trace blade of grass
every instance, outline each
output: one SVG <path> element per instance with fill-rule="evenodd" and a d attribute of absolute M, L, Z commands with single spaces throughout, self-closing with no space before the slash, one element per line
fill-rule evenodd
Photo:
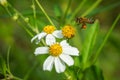
<path fill-rule="evenodd" d="M 25 75 L 23 80 L 28 80 L 28 79 L 30 75 L 36 67 L 38 64 L 39 63 L 34 63 L 33 67 L 28 71 L 26 75 Z"/>
<path fill-rule="evenodd" d="M 31 6 L 33 10 L 34 23 L 36 33 L 39 33 L 38 27 L 36 21 L 36 11 L 35 2 L 36 1 L 32 0 L 32 6 Z"/>
<path fill-rule="evenodd" d="M 63 16 L 61 21 L 62 23 L 60 24 L 64 24 L 65 20 L 66 17 L 70 7 L 72 0 L 69 0 L 68 5 L 67 3 L 67 7 Z"/>
<path fill-rule="evenodd" d="M 91 45 L 92 47 L 94 42 L 92 41 L 96 41 L 92 39 L 95 39 L 94 36 L 96 33 L 98 26 L 98 21 L 96 19 L 96 22 L 92 25 L 88 31 L 88 32 L 86 36 L 85 42 L 84 42 L 82 51 L 81 54 L 82 52 L 83 62 L 83 71 L 87 66 L 88 65 L 87 62 L 90 51 L 91 47 Z"/>
<path fill-rule="evenodd" d="M 38 0 L 35 0 L 39 7 L 42 11 L 48 20 L 51 24 L 51 25 L 55 26 L 51 19 L 50 18 L 47 14 L 42 6 Z"/>
<path fill-rule="evenodd" d="M 68 21 L 68 22 L 72 22 L 71 21 L 76 15 L 80 10 L 87 0 L 82 0 L 84 1 L 80 2 L 79 6 L 78 6 L 76 10 L 75 8 L 75 10 Z"/>
<path fill-rule="evenodd" d="M 108 38 L 112 32 L 115 26 L 119 20 L 120 18 L 120 14 L 119 14 L 113 23 L 111 27 L 105 36 L 105 37 L 102 43 L 98 49 L 93 60 L 93 61 L 91 65 L 95 63 L 102 49 L 107 41 Z"/>
<path fill-rule="evenodd" d="M 17 21 L 18 24 L 22 26 L 21 27 L 32 37 L 34 36 L 30 30 L 25 27 L 24 26 L 20 21 Z"/>
<path fill-rule="evenodd" d="M 102 12 L 110 10 L 120 5 L 120 2 L 115 2 L 117 3 L 110 4 L 106 6 L 104 6 L 97 8 L 92 12 L 91 11 L 91 15 L 92 15 Z"/>
<path fill-rule="evenodd" d="M 5 8 L 7 12 L 10 16 L 11 17 L 12 17 L 12 13 L 9 11 L 8 7 L 5 7 Z"/>
<path fill-rule="evenodd" d="M 99 5 L 102 0 L 97 0 L 90 8 L 86 10 L 87 11 L 83 13 L 82 16 L 83 17 L 87 15 L 94 9 Z"/>
<path fill-rule="evenodd" d="M 1 55 L 0 58 L 0 67 L 2 71 L 2 73 L 6 78 L 6 73 L 7 69 L 5 61 Z"/>
<path fill-rule="evenodd" d="M 9 67 L 10 63 L 9 65 L 9 59 L 11 46 L 9 46 L 7 54 L 7 72 L 12 75 L 11 71 L 10 70 L 10 65 Z"/>
<path fill-rule="evenodd" d="M 9 46 L 7 53 L 7 64 L 6 64 L 4 59 L 0 56 L 0 67 L 2 68 L 2 72 L 5 77 L 5 80 L 9 78 L 7 77 L 11 77 L 12 79 L 19 80 L 23 80 L 19 78 L 15 76 L 14 77 L 10 70 L 9 62 L 9 58 L 11 46 Z"/>

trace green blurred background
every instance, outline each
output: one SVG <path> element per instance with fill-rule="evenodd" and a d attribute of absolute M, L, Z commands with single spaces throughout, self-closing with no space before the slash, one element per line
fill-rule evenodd
<path fill-rule="evenodd" d="M 12 73 L 16 76 L 22 78 L 28 73 L 30 73 L 30 75 L 27 80 L 63 80 L 65 79 L 63 75 L 64 74 L 56 74 L 55 70 L 52 70 L 52 72 L 44 71 L 42 69 L 42 65 L 44 61 L 44 57 L 47 57 L 43 55 L 42 56 L 34 56 L 34 51 L 37 46 L 30 41 L 32 37 L 21 27 L 26 27 L 27 25 L 23 23 L 21 24 L 19 24 L 10 17 L 7 13 L 5 9 L 1 6 L 0 7 L 0 55 L 6 62 L 8 47 L 11 46 L 10 55 L 10 68 Z M 109 38 L 107 42 L 101 52 L 98 60 L 97 63 L 103 71 L 103 75 L 105 80 L 120 80 L 120 21 L 119 21 Z M 120 1 L 118 0 L 104 0 L 86 17 L 94 17 L 98 19 L 100 23 L 99 37 L 102 38 L 99 40 L 101 40 L 111 26 L 114 21 L 116 17 L 120 12 Z M 49 16 L 53 18 L 53 20 L 58 20 L 59 22 L 59 18 L 64 12 L 69 0 L 40 0 L 41 3 L 44 8 L 48 14 Z M 13 6 L 25 16 L 30 18 L 32 21 L 32 16 L 33 16 L 31 7 L 32 1 L 30 0 L 8 0 Z M 40 27 L 41 28 L 47 21 L 45 17 L 40 10 L 41 9 L 37 9 L 37 20 L 38 24 Z M 72 15 L 72 13 L 83 0 L 73 0 L 71 5 L 70 8 L 68 17 Z M 79 12 L 76 16 L 80 16 L 87 8 L 88 10 L 91 5 L 97 0 L 88 0 L 85 4 L 83 8 Z M 56 14 L 54 13 L 58 7 L 61 11 L 61 14 Z M 36 7 L 38 7 L 37 4 Z M 43 60 L 40 59 L 43 58 Z"/>

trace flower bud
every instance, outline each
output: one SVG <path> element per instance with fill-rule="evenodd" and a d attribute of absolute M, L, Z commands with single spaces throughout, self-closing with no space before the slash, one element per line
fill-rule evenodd
<path fill-rule="evenodd" d="M 19 17 L 17 13 L 13 15 L 15 16 L 12 17 L 12 19 L 16 21 L 18 18 Z"/>
<path fill-rule="evenodd" d="M 26 22 L 29 22 L 29 18 L 27 16 L 25 19 Z"/>
<path fill-rule="evenodd" d="M 7 6 L 7 0 L 0 0 L 0 4 L 3 6 Z"/>

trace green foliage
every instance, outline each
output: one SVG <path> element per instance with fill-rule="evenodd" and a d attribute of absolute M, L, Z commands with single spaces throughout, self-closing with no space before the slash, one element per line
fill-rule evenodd
<path fill-rule="evenodd" d="M 118 23 L 120 19 L 120 14 L 118 11 L 120 3 L 119 0 L 114 1 L 110 0 L 110 3 L 109 1 L 97 0 L 90 0 L 92 1 L 86 0 L 66 0 L 68 1 L 60 0 L 57 1 L 53 0 L 49 1 L 49 0 L 45 1 L 39 0 L 34 0 L 26 1 L 28 0 L 16 1 L 12 1 L 8 0 L 7 6 L 1 5 L 0 8 L 0 46 L 0 80 L 7 80 L 50 80 L 48 79 L 55 80 L 117 80 L 120 78 L 118 74 L 120 73 L 119 69 L 120 65 L 118 65 L 118 64 L 120 60 L 118 56 L 114 57 L 110 55 L 120 55 L 120 49 L 119 27 L 115 26 L 120 26 L 119 25 Z M 35 48 L 42 45 L 45 45 L 43 39 L 41 45 L 35 45 L 30 42 L 30 39 L 35 35 L 42 31 L 42 29 L 47 25 L 54 25 L 57 29 L 61 29 L 64 25 L 73 25 L 76 30 L 76 34 L 73 38 L 68 40 L 70 44 L 76 47 L 77 47 L 80 52 L 80 53 L 79 57 L 73 57 L 75 62 L 73 66 L 69 67 L 67 65 L 67 70 L 63 73 L 57 74 L 54 69 L 50 72 L 46 71 L 43 71 L 43 63 L 48 56 L 44 55 L 35 57 L 34 52 Z M 82 24 L 78 25 L 76 24 L 75 19 L 77 17 L 85 17 L 89 19 L 94 18 L 94 16 L 100 17 L 94 20 L 96 21 L 92 24 L 88 24 L 86 23 L 87 28 L 85 30 L 80 28 Z M 109 62 L 105 56 L 105 54 L 108 58 L 111 58 L 116 61 L 113 66 L 111 62 Z M 107 17 L 107 19 L 103 17 L 108 15 L 108 13 L 103 13 L 110 11 L 111 11 L 111 15 L 113 15 L 113 17 Z M 106 20 L 110 20 L 109 24 L 105 25 L 103 25 L 107 22 Z M 10 44 L 12 48 L 7 48 Z M 108 70 L 104 70 L 107 69 L 112 69 L 111 72 Z M 112 32 L 115 28 L 116 31 Z M 116 72 L 114 71 L 118 71 L 118 73 Z M 118 75 L 117 77 L 114 75 Z M 110 51 L 108 50 L 111 49 Z M 109 53 L 111 54 L 106 54 Z M 109 72 L 111 73 L 106 73 Z M 110 78 L 108 77 L 111 76 Z"/>
<path fill-rule="evenodd" d="M 94 45 L 96 41 L 96 38 L 99 26 L 97 25 L 99 24 L 97 20 L 94 24 L 95 25 L 90 26 L 89 30 L 87 31 L 85 40 L 83 44 L 83 48 L 81 52 L 82 54 L 83 60 L 83 64 L 85 68 L 90 64 L 86 63 L 86 61 L 87 63 L 90 55 L 91 55 L 90 52 L 93 51 L 93 47 L 96 47 Z"/>
<path fill-rule="evenodd" d="M 83 78 L 84 76 L 83 80 L 104 80 L 103 73 L 103 71 L 97 66 L 92 66 L 88 68 L 82 73 L 84 73 Z"/>

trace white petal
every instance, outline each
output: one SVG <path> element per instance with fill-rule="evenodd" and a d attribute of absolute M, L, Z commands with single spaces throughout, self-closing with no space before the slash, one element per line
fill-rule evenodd
<path fill-rule="evenodd" d="M 45 60 L 45 61 L 43 65 L 43 70 L 46 70 L 51 71 L 53 66 L 54 61 L 54 57 L 50 56 Z"/>
<path fill-rule="evenodd" d="M 68 66 L 72 66 L 74 63 L 74 61 L 71 56 L 65 54 L 61 54 L 60 57 Z"/>
<path fill-rule="evenodd" d="M 79 56 L 79 52 L 77 48 L 69 46 L 66 47 L 65 45 L 64 47 L 62 47 L 64 55 L 65 54 L 76 56 Z"/>
<path fill-rule="evenodd" d="M 70 46 L 69 45 L 66 40 L 64 40 L 60 42 L 60 45 L 64 47 L 64 46 L 68 47 L 66 46 Z"/>
<path fill-rule="evenodd" d="M 47 34 L 44 32 L 42 32 L 38 34 L 31 39 L 31 42 L 33 42 L 37 37 L 39 41 L 36 42 L 39 42 L 41 38 L 42 38 Z"/>
<path fill-rule="evenodd" d="M 40 40 L 44 37 L 45 37 L 47 33 L 43 32 L 41 32 L 38 36 L 39 41 Z"/>
<path fill-rule="evenodd" d="M 54 61 L 55 63 L 55 68 L 57 73 L 60 73 L 65 71 L 65 67 L 66 69 L 64 62 L 63 64 L 57 56 Z"/>
<path fill-rule="evenodd" d="M 47 45 L 51 45 L 56 42 L 56 41 L 55 37 L 51 34 L 48 34 L 46 37 L 46 43 Z"/>
<path fill-rule="evenodd" d="M 32 43 L 37 37 L 38 39 L 38 35 L 40 34 L 38 34 L 32 38 L 31 41 Z"/>
<path fill-rule="evenodd" d="M 36 47 L 35 54 L 35 55 L 42 54 L 47 54 L 49 52 L 49 48 L 47 47 L 38 47 L 37 49 Z"/>
<path fill-rule="evenodd" d="M 52 33 L 56 38 L 63 38 L 62 31 L 61 30 L 57 30 Z"/>

